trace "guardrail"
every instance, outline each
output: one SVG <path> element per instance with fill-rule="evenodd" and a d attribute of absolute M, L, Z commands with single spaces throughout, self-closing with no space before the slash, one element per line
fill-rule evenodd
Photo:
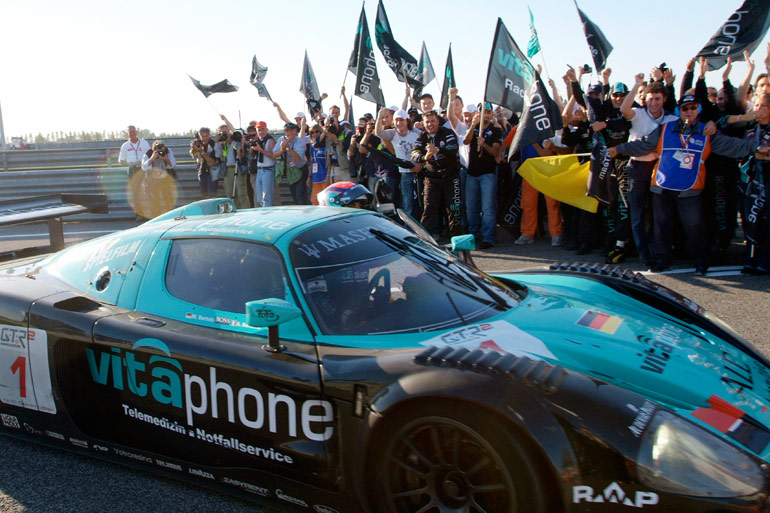
<path fill-rule="evenodd" d="M 126 167 L 117 165 L 119 147 L 86 147 L 74 146 L 70 148 L 31 150 L 0 150 L 0 161 L 4 170 L 0 174 L 0 201 L 8 201 L 44 195 L 65 193 L 76 194 L 107 194 L 109 205 L 109 214 L 86 214 L 71 216 L 74 221 L 124 220 L 133 219 L 136 215 L 127 200 L 128 173 Z M 177 206 L 201 199 L 195 164 L 189 157 L 189 139 L 163 139 L 177 158 Z M 291 204 L 291 197 L 287 184 L 281 184 L 281 199 L 283 204 Z"/>

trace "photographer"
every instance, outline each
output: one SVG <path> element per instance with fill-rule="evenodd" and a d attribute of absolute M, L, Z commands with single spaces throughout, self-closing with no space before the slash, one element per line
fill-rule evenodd
<path fill-rule="evenodd" d="M 276 142 L 268 132 L 267 124 L 263 121 L 258 121 L 256 125 L 256 136 L 249 141 L 249 165 L 250 181 L 255 192 L 254 201 L 254 207 L 262 206 L 266 207 L 273 206 L 273 193 L 275 186 L 275 162 L 272 157 Z"/>
<path fill-rule="evenodd" d="M 162 140 L 155 140 L 151 149 L 146 152 L 142 160 L 142 169 L 145 173 L 144 184 L 149 197 L 150 207 L 149 217 L 153 218 L 172 209 L 176 199 L 176 186 L 173 177 L 173 172 L 176 162 L 173 152 L 165 144 Z"/>
<path fill-rule="evenodd" d="M 215 152 L 215 156 L 224 166 L 224 195 L 234 200 L 238 209 L 249 208 L 248 201 L 246 183 L 246 175 L 242 173 L 238 174 L 238 151 L 241 145 L 242 137 L 242 133 L 237 131 L 232 133 L 227 125 L 220 125 L 219 132 L 216 137 Z"/>
<path fill-rule="evenodd" d="M 366 117 L 359 118 L 356 130 L 350 138 L 350 143 L 347 151 L 347 155 L 350 166 L 350 179 L 354 181 L 361 182 L 365 181 L 365 177 L 361 176 L 362 169 L 367 155 L 360 151 L 360 144 L 365 134 L 367 123 L 368 122 Z"/>
<path fill-rule="evenodd" d="M 196 160 L 197 174 L 200 188 L 201 198 L 209 198 L 217 196 L 217 190 L 219 175 L 219 171 L 214 149 L 215 145 L 211 137 L 210 129 L 206 127 L 202 127 L 198 132 L 195 139 L 191 140 L 190 145 L 190 156 Z"/>
<path fill-rule="evenodd" d="M 328 158 L 328 167 L 330 183 L 349 180 L 350 174 L 350 162 L 348 158 L 348 150 L 350 146 L 352 131 L 347 128 L 340 125 L 337 116 L 331 115 L 326 117 L 321 135 L 318 140 L 325 145 Z"/>
<path fill-rule="evenodd" d="M 308 175 L 307 146 L 304 140 L 298 137 L 299 126 L 293 123 L 286 123 L 284 127 L 285 135 L 280 138 L 275 146 L 275 151 L 269 156 L 274 160 L 279 158 L 283 158 L 285 162 L 284 170 L 287 180 L 290 185 L 290 190 L 293 200 L 296 205 L 306 205 L 310 204 L 309 193 L 307 186 Z"/>

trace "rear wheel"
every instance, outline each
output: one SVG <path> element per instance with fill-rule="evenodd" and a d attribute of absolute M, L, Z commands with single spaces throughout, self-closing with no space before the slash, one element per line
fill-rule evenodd
<path fill-rule="evenodd" d="M 385 513 L 417 512 L 422 513 L 455 512 L 480 513 L 537 513 L 547 511 L 545 490 L 539 469 L 517 438 L 487 415 L 446 407 L 435 406 L 411 411 L 405 415 L 397 414 L 381 433 L 382 444 L 371 453 L 369 465 L 372 492 L 370 499 L 373 510 Z"/>

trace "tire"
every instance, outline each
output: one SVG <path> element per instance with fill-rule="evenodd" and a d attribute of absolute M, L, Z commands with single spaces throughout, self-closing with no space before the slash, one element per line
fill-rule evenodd
<path fill-rule="evenodd" d="M 479 513 L 549 513 L 547 487 L 538 464 L 513 433 L 497 422 L 492 415 L 453 403 L 445 403 L 428 406 L 412 407 L 395 413 L 375 435 L 367 464 L 370 508 L 379 513 L 431 513 L 456 512 Z"/>

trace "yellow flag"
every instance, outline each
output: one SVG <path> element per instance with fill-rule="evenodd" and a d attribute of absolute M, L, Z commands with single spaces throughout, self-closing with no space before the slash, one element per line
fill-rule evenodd
<path fill-rule="evenodd" d="M 562 156 L 552 156 L 526 159 L 517 172 L 533 187 L 547 196 L 562 202 L 593 213 L 597 212 L 599 201 L 592 197 L 586 196 L 590 161 L 580 165 L 577 155 L 564 155 Z"/>

